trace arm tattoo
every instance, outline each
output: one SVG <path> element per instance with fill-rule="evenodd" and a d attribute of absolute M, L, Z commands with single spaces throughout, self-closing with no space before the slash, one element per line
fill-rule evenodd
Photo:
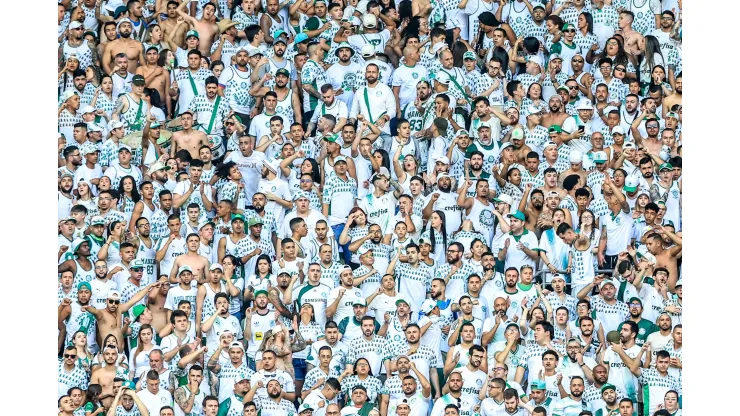
<path fill-rule="evenodd" d="M 295 334 L 295 338 L 292 344 L 291 343 L 291 348 L 292 352 L 296 352 L 304 350 L 306 347 L 306 343 L 301 334 L 300 331 L 295 331 L 294 334 Z"/>
<path fill-rule="evenodd" d="M 180 387 L 175 390 L 174 401 L 182 408 L 183 408 L 187 401 L 185 394 L 183 390 L 183 387 Z"/>
<path fill-rule="evenodd" d="M 117 98 L 115 106 L 113 110 L 112 114 L 117 114 L 119 115 L 122 110 L 124 102 L 122 98 L 120 97 L 118 98 Z"/>

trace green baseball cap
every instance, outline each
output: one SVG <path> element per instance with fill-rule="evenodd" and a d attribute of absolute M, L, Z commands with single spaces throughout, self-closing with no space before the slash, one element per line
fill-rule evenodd
<path fill-rule="evenodd" d="M 338 137 L 337 133 L 332 135 L 323 137 L 322 139 L 326 141 L 334 143 L 337 141 Z"/>
<path fill-rule="evenodd" d="M 256 290 L 254 293 L 254 297 L 256 298 L 257 296 L 262 295 L 268 296 L 268 292 L 264 290 L 260 289 L 261 290 Z"/>
<path fill-rule="evenodd" d="M 231 220 L 232 222 L 236 220 L 243 221 L 241 222 L 246 222 L 244 215 L 240 214 L 232 214 Z"/>
<path fill-rule="evenodd" d="M 614 385 L 610 384 L 604 384 L 601 388 L 601 393 L 603 393 L 605 391 L 610 389 L 616 391 L 616 387 Z"/>
<path fill-rule="evenodd" d="M 87 282 L 80 282 L 77 287 L 78 292 L 79 291 L 85 289 L 89 291 L 91 291 L 91 285 Z"/>
<path fill-rule="evenodd" d="M 659 168 L 659 172 L 667 169 L 668 170 L 673 170 L 673 168 L 672 164 L 668 163 L 662 163 Z"/>
<path fill-rule="evenodd" d="M 526 219 L 524 213 L 523 213 L 520 211 L 516 210 L 508 214 L 507 215 L 508 218 L 512 218 L 512 217 L 522 221 L 525 221 Z"/>
<path fill-rule="evenodd" d="M 563 26 L 562 31 L 565 31 L 573 29 L 575 30 L 575 26 L 569 23 L 565 23 Z"/>
<path fill-rule="evenodd" d="M 254 216 L 249 219 L 248 224 L 249 227 L 257 225 L 261 225 L 265 223 L 264 222 L 262 218 L 258 216 Z"/>
<path fill-rule="evenodd" d="M 140 304 L 135 306 L 132 309 L 132 313 L 134 321 L 143 313 L 147 306 L 141 305 Z"/>
<path fill-rule="evenodd" d="M 549 133 L 562 133 L 562 131 L 561 126 L 557 125 L 553 125 L 549 127 L 548 132 Z"/>
<path fill-rule="evenodd" d="M 276 76 L 281 75 L 283 75 L 287 77 L 290 77 L 290 71 L 284 68 L 281 68 L 276 71 Z"/>
<path fill-rule="evenodd" d="M 178 276 L 182 273 L 186 271 L 191 272 L 192 274 L 192 269 L 188 266 L 186 265 L 182 265 L 178 270 L 177 274 Z"/>
<path fill-rule="evenodd" d="M 476 60 L 476 57 L 474 52 L 470 51 L 466 51 L 463 55 L 463 60 L 471 59 L 472 60 Z"/>
<path fill-rule="evenodd" d="M 638 297 L 631 297 L 628 303 L 632 304 L 631 303 L 636 301 L 640 303 L 640 305 L 644 305 L 643 304 L 642 300 Z"/>
<path fill-rule="evenodd" d="M 398 306 L 402 303 L 407 305 L 408 307 L 409 303 L 404 299 L 402 298 L 397 300 L 396 299 L 395 305 Z"/>
<path fill-rule="evenodd" d="M 199 39 L 199 35 L 197 31 L 193 30 L 189 30 L 186 34 L 186 38 L 185 39 L 189 38 L 190 36 L 194 36 L 195 38 Z"/>

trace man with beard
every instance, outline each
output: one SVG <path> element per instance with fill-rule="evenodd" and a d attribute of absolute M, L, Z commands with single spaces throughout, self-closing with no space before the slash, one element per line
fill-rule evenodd
<path fill-rule="evenodd" d="M 252 69 L 249 65 L 249 54 L 245 47 L 238 47 L 235 53 L 236 56 L 235 65 L 230 65 L 225 68 L 218 79 L 219 85 L 219 95 L 223 96 L 228 102 L 231 109 L 234 113 L 234 115 L 239 117 L 242 124 L 248 127 L 250 119 L 250 113 L 254 100 L 250 95 L 250 87 L 252 84 L 250 77 Z"/>
<path fill-rule="evenodd" d="M 389 351 L 393 357 L 399 356 L 399 359 L 390 359 L 390 370 L 396 369 L 397 361 L 404 357 L 408 358 L 410 362 L 411 371 L 416 374 L 418 379 L 426 381 L 427 378 L 431 379 L 433 385 L 436 391 L 440 391 L 440 385 L 436 368 L 442 367 L 443 363 L 437 361 L 437 354 L 428 346 L 421 343 L 421 329 L 417 323 L 412 322 L 407 325 L 404 330 L 405 339 L 398 341 L 394 341 L 388 345 Z M 393 321 L 398 322 L 399 312 Z M 422 385 L 429 383 L 421 382 Z"/>
<path fill-rule="evenodd" d="M 666 119 L 674 107 L 674 106 L 678 105 L 682 105 L 682 74 L 680 71 L 675 77 L 675 89 L 672 95 L 666 96 L 663 100 L 663 109 L 662 114 L 666 114 Z M 665 14 L 670 12 L 664 12 Z"/>
<path fill-rule="evenodd" d="M 309 45 L 307 49 L 308 59 L 301 69 L 301 79 L 302 87 L 304 91 L 303 96 L 303 110 L 306 116 L 312 116 L 322 98 L 320 91 L 321 87 L 328 82 L 324 68 L 320 63 L 324 52 L 317 43 Z"/>
<path fill-rule="evenodd" d="M 337 325 L 334 320 L 329 320 L 324 327 L 324 338 L 312 343 L 310 347 L 311 351 L 308 356 L 313 357 L 308 365 L 309 370 L 319 366 L 320 350 L 326 346 L 330 348 L 332 353 L 331 360 L 329 364 L 330 371 L 340 374 L 345 367 L 346 363 L 346 359 L 349 353 L 349 346 L 344 342 L 339 340 L 340 334 Z"/>
<path fill-rule="evenodd" d="M 424 415 L 428 414 L 431 400 L 431 386 L 428 380 L 424 375 L 422 371 L 417 370 L 415 362 L 411 362 L 410 366 L 415 376 L 409 375 L 403 378 L 402 383 L 403 394 L 399 398 L 390 400 L 388 410 L 390 414 L 395 414 L 400 404 L 405 404 L 409 406 L 409 414 L 420 415 Z M 421 391 L 417 391 L 417 379 L 422 388 Z"/>
<path fill-rule="evenodd" d="M 388 339 L 375 333 L 376 327 L 376 319 L 370 316 L 364 316 L 361 321 L 362 336 L 356 338 L 349 342 L 349 353 L 346 360 L 346 366 L 345 370 L 351 373 L 355 363 L 358 359 L 363 358 L 367 359 L 371 367 L 372 374 L 381 374 L 382 358 L 386 355 Z"/>
<path fill-rule="evenodd" d="M 618 396 L 616 386 L 609 384 L 604 384 L 599 388 L 600 394 L 600 399 L 597 407 L 596 402 L 588 404 L 588 408 L 592 411 L 595 416 L 608 416 L 619 412 L 619 405 L 618 400 L 621 400 Z M 594 387 L 590 386 L 593 390 L 597 390 Z"/>
<path fill-rule="evenodd" d="M 340 285 L 332 289 L 328 295 L 327 302 L 326 316 L 336 322 L 340 322 L 345 318 L 351 317 L 356 305 L 359 300 L 361 306 L 364 302 L 364 297 L 361 290 L 353 286 L 354 279 L 351 268 L 345 264 L 337 273 L 339 277 Z"/>
<path fill-rule="evenodd" d="M 146 406 L 138 395 L 134 389 L 125 386 L 120 388 L 113 401 L 110 408 L 115 410 L 112 414 L 129 415 L 151 416 Z"/>
<path fill-rule="evenodd" d="M 262 380 L 256 381 L 252 384 L 250 391 L 246 393 L 244 400 L 248 403 L 254 401 L 261 416 L 273 416 L 292 415 L 296 414 L 296 409 L 290 399 L 286 398 L 287 393 L 284 392 L 279 380 L 275 379 L 271 379 L 265 384 Z M 264 394 L 257 394 L 258 391 L 264 391 Z"/>
<path fill-rule="evenodd" d="M 419 253 L 419 248 L 415 243 L 411 242 L 406 248 L 407 262 L 398 262 L 401 256 L 395 255 L 386 269 L 386 273 L 393 274 L 398 284 L 399 295 L 408 300 L 412 311 L 419 311 L 423 301 L 425 300 L 426 286 L 429 276 L 430 270 L 426 265 L 420 262 Z"/>
<path fill-rule="evenodd" d="M 607 368 L 602 364 L 597 364 L 593 369 L 593 383 L 588 383 L 582 395 L 582 401 L 585 409 L 595 412 L 606 405 L 613 409 L 616 405 L 616 402 L 624 397 L 623 394 L 612 385 L 607 384 L 608 374 Z M 610 402 L 606 404 L 603 396 L 603 392 L 609 389 L 613 391 L 608 395 Z"/>
<path fill-rule="evenodd" d="M 149 291 L 159 282 L 153 282 L 143 287 L 137 292 L 125 303 L 121 304 L 121 294 L 117 291 L 110 291 L 107 295 L 107 304 L 105 309 L 98 309 L 88 304 L 80 306 L 80 309 L 93 315 L 97 321 L 98 334 L 98 345 L 101 345 L 103 340 L 111 333 L 117 338 L 119 345 L 123 345 L 122 323 L 124 314 L 146 296 Z"/>
<path fill-rule="evenodd" d="M 446 214 L 445 223 L 445 232 L 450 236 L 459 229 L 462 222 L 462 209 L 457 203 L 457 196 L 451 191 L 452 185 L 452 178 L 445 172 L 441 172 L 436 179 L 438 189 L 428 196 L 426 205 L 423 210 L 423 219 L 429 219 L 434 211 L 442 211 Z"/>
<path fill-rule="evenodd" d="M 96 323 L 92 315 L 83 308 L 90 305 L 91 296 L 92 292 L 90 283 L 84 281 L 77 284 L 77 300 L 75 301 L 69 298 L 64 299 L 58 308 L 58 321 L 60 330 L 64 329 L 66 333 L 65 345 L 70 345 L 74 335 L 77 331 L 81 331 L 87 336 L 87 346 L 93 351 L 97 350 L 98 346 L 96 338 Z"/>
<path fill-rule="evenodd" d="M 291 199 L 290 190 L 288 184 L 277 176 L 278 172 L 277 164 L 275 161 L 263 160 L 262 162 L 261 179 L 258 185 L 258 192 L 264 194 L 268 201 L 265 207 L 266 212 L 273 212 L 275 215 L 275 224 L 282 224 L 284 216 L 285 209 L 290 209 L 293 205 Z"/>
<path fill-rule="evenodd" d="M 464 183 L 466 179 L 476 182 L 476 184 L 469 187 L 466 190 L 465 196 L 468 198 L 477 198 L 476 186 L 478 181 L 483 180 L 488 182 L 492 174 L 483 170 L 483 162 L 484 154 L 478 150 L 475 150 L 469 153 L 469 161 L 468 170 L 462 175 L 456 179 L 458 183 Z"/>
<path fill-rule="evenodd" d="M 411 131 L 410 136 L 415 137 L 419 144 L 421 164 L 420 167 L 421 171 L 426 171 L 427 165 L 427 157 L 429 144 L 423 137 L 417 134 L 423 131 L 423 115 L 428 104 L 428 101 L 432 93 L 430 82 L 425 80 L 416 83 L 416 99 L 401 109 L 401 118 L 409 121 Z"/>
<path fill-rule="evenodd" d="M 655 361 L 657 352 L 663 350 L 670 340 L 672 340 L 672 319 L 669 312 L 662 312 L 657 320 L 658 331 L 654 332 L 648 336 L 647 340 L 645 343 L 650 345 L 650 353 L 651 351 L 650 362 L 651 366 L 655 366 Z"/>
<path fill-rule="evenodd" d="M 334 134 L 340 132 L 345 125 L 348 114 L 347 106 L 344 101 L 338 99 L 334 90 L 331 84 L 325 84 L 320 88 L 322 99 L 322 103 L 317 106 L 318 110 L 314 112 L 306 130 L 306 134 L 310 134 L 318 124 L 321 117 L 327 114 L 334 116 L 337 121 L 332 131 Z M 342 139 L 345 145 L 351 143 L 346 140 Z M 341 88 L 338 92 L 344 91 Z M 299 110 L 296 114 L 300 114 Z"/>
<path fill-rule="evenodd" d="M 230 110 L 228 103 L 218 93 L 218 79 L 214 76 L 209 76 L 205 81 L 205 93 L 199 93 L 190 101 L 189 110 L 196 115 L 194 124 L 198 124 L 197 130 L 202 131 L 206 136 L 211 135 L 217 136 L 217 140 L 207 137 L 208 142 L 207 145 L 217 152 L 217 158 L 223 154 L 221 131 L 223 131 L 223 122 L 228 118 Z M 175 136 L 175 142 L 177 145 L 177 136 Z"/>
<path fill-rule="evenodd" d="M 190 104 L 194 97 L 205 92 L 205 80 L 209 77 L 214 75 L 210 70 L 201 66 L 201 60 L 203 55 L 197 50 L 190 50 L 187 54 L 186 64 L 187 68 L 180 68 L 172 72 L 171 86 L 169 92 L 169 96 L 173 97 L 177 97 L 178 107 L 177 115 L 182 115 L 190 109 Z M 197 154 L 193 154 L 193 158 L 197 158 Z"/>
<path fill-rule="evenodd" d="M 355 54 L 354 50 L 347 42 L 341 42 L 335 51 L 338 61 L 331 66 L 326 71 L 326 75 L 330 83 L 335 91 L 336 99 L 344 103 L 346 109 L 352 104 L 357 81 L 357 73 L 363 68 L 359 63 L 353 62 L 352 58 Z M 331 109 L 327 108 L 328 113 L 336 115 Z M 330 104 L 325 107 L 330 107 L 335 108 Z M 344 123 L 337 123 L 341 126 Z"/>
<path fill-rule="evenodd" d="M 393 92 L 386 84 L 379 82 L 379 66 L 375 64 L 368 64 L 365 70 L 365 78 L 367 82 L 366 86 L 357 90 L 353 100 L 349 115 L 349 121 L 352 125 L 357 118 L 358 114 L 362 114 L 369 122 L 378 126 L 384 134 L 390 135 L 390 126 L 389 121 L 397 115 L 396 101 Z"/>
<path fill-rule="evenodd" d="M 522 416 L 534 415 L 534 412 L 538 409 L 545 410 L 540 406 L 535 407 L 520 400 L 517 391 L 512 388 L 507 388 L 504 392 L 504 406 L 503 411 L 499 410 L 495 415 Z M 545 412 L 539 412 L 543 414 L 548 414 Z"/>
<path fill-rule="evenodd" d="M 460 207 L 465 210 L 465 216 L 472 221 L 474 229 L 483 235 L 486 246 L 491 247 L 493 238 L 495 211 L 494 204 L 489 201 L 489 184 L 488 180 L 482 179 L 475 182 L 475 198 L 468 198 L 466 191 L 472 186 L 472 182 L 469 178 L 464 181 L 463 185 L 459 187 L 457 202 Z"/>
<path fill-rule="evenodd" d="M 218 377 L 218 390 L 220 399 L 225 400 L 233 390 L 233 385 L 244 378 L 252 379 L 255 374 L 254 370 L 246 363 L 250 360 L 244 360 L 244 347 L 240 342 L 234 341 L 228 345 L 228 338 L 222 337 L 220 343 L 207 362 L 207 368 Z M 222 365 L 219 361 L 223 349 L 227 349 L 229 357 L 229 361 Z M 250 334 L 245 331 L 244 337 L 249 338 Z M 256 383 L 251 387 L 255 390 Z M 248 320 L 245 324 L 245 329 L 248 322 Z M 262 383 L 259 383 L 261 388 Z"/>
<path fill-rule="evenodd" d="M 98 59 L 98 53 L 97 48 L 93 47 L 83 35 L 83 25 L 79 22 L 70 22 L 67 32 L 67 39 L 62 42 L 60 46 L 59 56 L 61 61 L 59 66 L 63 68 L 64 62 L 73 57 L 77 57 L 79 64 L 79 69 L 85 71 L 88 66 L 97 65 Z M 110 71 L 105 72 L 110 74 Z"/>
<path fill-rule="evenodd" d="M 558 365 L 557 372 L 563 376 L 561 380 L 562 384 L 566 387 L 565 391 L 569 394 L 573 393 L 571 389 L 573 379 L 577 378 L 581 379 L 581 394 L 583 391 L 583 380 L 588 380 L 591 384 L 594 379 L 592 371 L 597 363 L 593 358 L 583 355 L 582 352 L 584 345 L 580 339 L 576 337 L 572 337 L 567 341 L 566 348 L 566 355 Z"/>
<path fill-rule="evenodd" d="M 444 280 L 446 288 L 446 295 L 451 299 L 459 299 L 465 291 L 465 284 L 467 277 L 476 272 L 468 262 L 462 262 L 462 258 L 464 253 L 464 248 L 462 244 L 455 242 L 449 245 L 446 255 L 446 263 L 437 267 L 435 274 L 435 278 Z"/>
<path fill-rule="evenodd" d="M 481 347 L 477 345 L 473 345 L 468 351 L 468 361 L 467 365 L 455 369 L 453 372 L 459 372 L 463 378 L 462 395 L 462 399 L 468 402 L 474 407 L 480 403 L 479 393 L 487 377 L 486 373 L 479 369 L 486 351 Z"/>
<path fill-rule="evenodd" d="M 134 73 L 139 64 L 139 60 L 143 47 L 142 43 L 132 37 L 133 25 L 130 19 L 124 18 L 118 21 L 118 30 L 119 38 L 112 41 L 107 44 L 102 57 L 103 70 L 109 74 L 115 72 L 111 64 L 118 55 L 122 53 L 127 57 L 127 69 L 128 73 Z"/>
<path fill-rule="evenodd" d="M 625 321 L 621 326 L 619 333 L 619 343 L 610 342 L 610 346 L 606 350 L 602 358 L 603 365 L 607 366 L 608 376 L 608 381 L 626 394 L 633 402 L 637 402 L 637 392 L 639 388 L 638 378 L 632 373 L 631 369 L 638 366 L 642 367 L 644 360 L 642 350 L 636 343 L 636 338 L 639 332 L 637 324 L 631 321 Z"/>
<path fill-rule="evenodd" d="M 387 411 L 389 402 L 392 400 L 402 399 L 404 395 L 403 382 L 406 377 L 410 375 L 413 377 L 413 373 L 411 373 L 411 363 L 410 358 L 406 355 L 397 356 L 396 365 L 397 373 L 389 375 L 383 385 L 383 389 L 381 391 L 379 403 L 380 403 L 379 408 L 381 412 Z"/>
<path fill-rule="evenodd" d="M 275 81 L 274 86 L 269 87 L 264 87 L 264 83 L 273 77 L 270 73 L 266 74 L 263 78 L 256 82 L 250 90 L 250 94 L 256 97 L 266 97 L 262 100 L 267 100 L 268 91 L 272 91 L 276 96 L 276 101 L 273 112 L 283 118 L 284 126 L 281 133 L 286 133 L 294 122 L 302 123 L 302 116 L 300 99 L 298 95 L 294 93 L 292 88 L 288 85 L 290 80 L 290 73 L 288 69 L 284 68 L 280 68 L 276 70 L 274 77 Z M 267 101 L 265 101 L 265 115 L 272 110 L 267 108 Z M 346 108 L 343 117 L 346 117 Z M 259 117 L 258 115 L 255 120 Z"/>

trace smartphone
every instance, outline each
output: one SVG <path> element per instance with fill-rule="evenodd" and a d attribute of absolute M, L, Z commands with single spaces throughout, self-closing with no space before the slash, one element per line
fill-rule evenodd
<path fill-rule="evenodd" d="M 585 130 L 585 126 L 579 126 L 578 129 L 580 132 L 584 132 Z"/>

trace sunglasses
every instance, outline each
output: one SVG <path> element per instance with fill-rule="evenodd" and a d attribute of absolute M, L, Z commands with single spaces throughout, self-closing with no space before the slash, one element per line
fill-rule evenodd
<path fill-rule="evenodd" d="M 232 126 L 236 124 L 233 122 L 224 122 L 226 123 L 222 123 L 226 126 Z"/>
<path fill-rule="evenodd" d="M 300 180 L 300 183 L 310 183 L 314 181 L 311 180 Z"/>
<path fill-rule="evenodd" d="M 574 33 L 577 31 L 573 29 L 569 29 L 569 30 L 564 31 L 564 33 Z"/>
<path fill-rule="evenodd" d="M 77 355 L 75 354 L 64 354 L 64 358 L 77 358 Z"/>
<path fill-rule="evenodd" d="M 568 89 L 573 90 L 579 89 L 578 88 L 578 86 L 569 86 Z"/>
<path fill-rule="evenodd" d="M 615 68 L 614 67 L 614 71 L 623 72 L 625 72 L 625 68 L 619 67 Z"/>
<path fill-rule="evenodd" d="M 584 63 L 584 60 L 582 59 L 573 59 L 572 62 L 579 63 Z"/>
<path fill-rule="evenodd" d="M 120 304 L 120 300 L 108 300 L 108 303 L 111 304 Z"/>

